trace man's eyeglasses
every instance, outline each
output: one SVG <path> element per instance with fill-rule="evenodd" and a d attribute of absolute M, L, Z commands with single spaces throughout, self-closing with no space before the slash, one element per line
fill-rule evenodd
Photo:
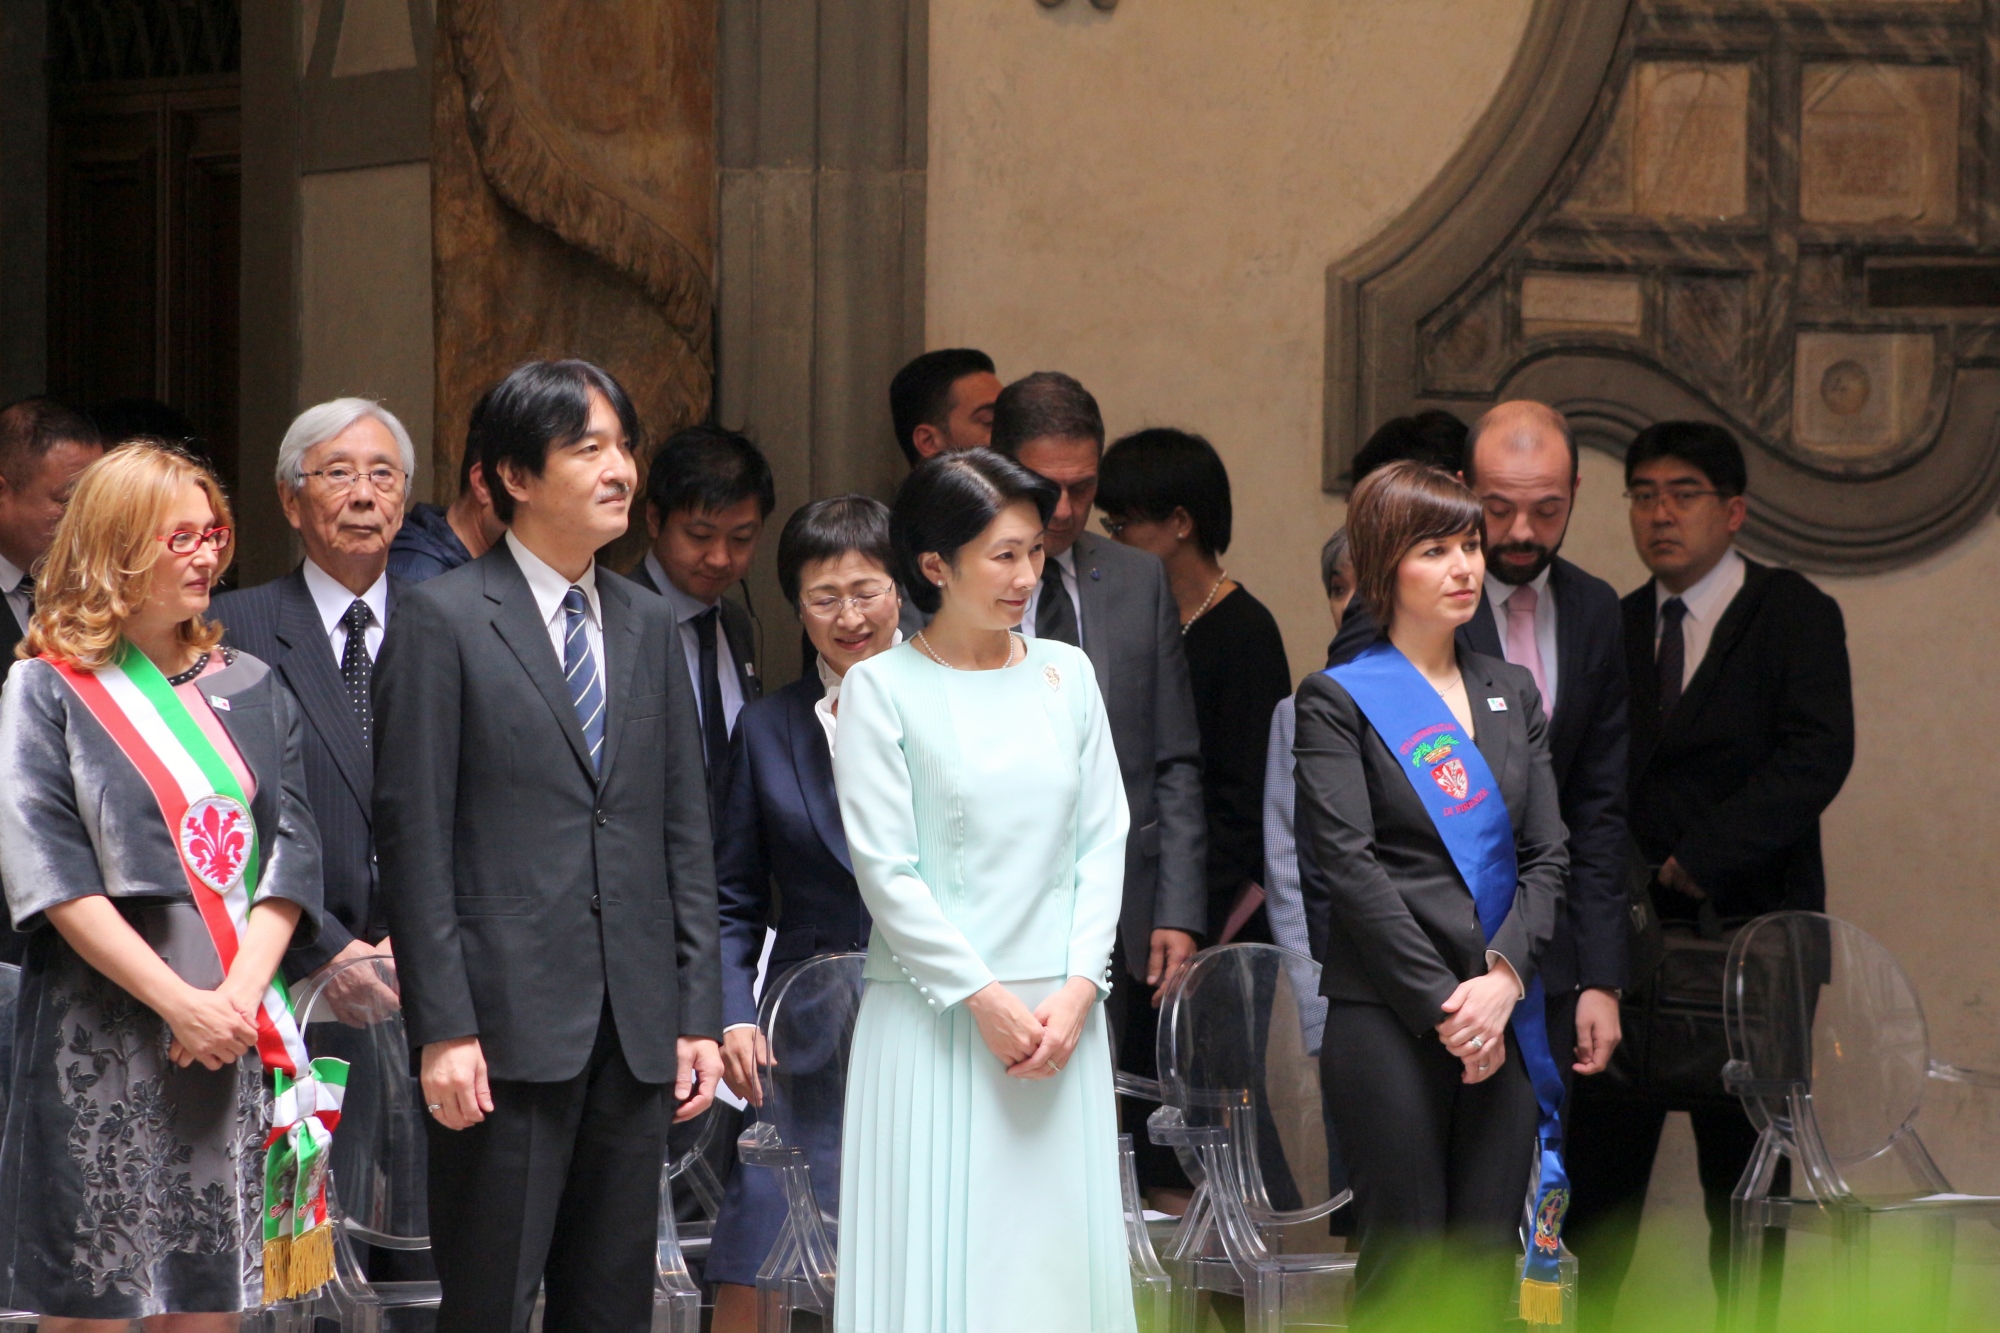
<path fill-rule="evenodd" d="M 1622 492 L 1633 508 L 1642 511 L 1649 511 L 1662 504 L 1675 513 L 1685 512 L 1701 497 L 1722 497 L 1724 493 L 1717 489 L 1686 486 L 1673 486 L 1662 488 L 1639 484 Z"/>
<path fill-rule="evenodd" d="M 319 478 L 328 489 L 338 492 L 346 492 L 365 478 L 377 493 L 387 495 L 399 493 L 403 487 L 404 475 L 401 469 L 381 465 L 362 471 L 341 464 L 332 467 L 302 473 L 305 478 Z"/>
<path fill-rule="evenodd" d="M 224 525 L 199 531 L 183 529 L 155 538 L 166 544 L 171 553 L 178 556 L 188 556 L 204 545 L 219 552 L 231 542 L 233 529 Z"/>
<path fill-rule="evenodd" d="M 805 599 L 801 606 L 808 616 L 821 621 L 831 621 L 839 617 L 844 607 L 851 605 L 857 612 L 865 616 L 875 609 L 889 592 L 889 588 L 884 587 L 846 597 L 822 596 Z"/>

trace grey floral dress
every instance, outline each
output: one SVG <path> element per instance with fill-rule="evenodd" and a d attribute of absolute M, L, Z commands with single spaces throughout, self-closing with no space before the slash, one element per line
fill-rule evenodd
<path fill-rule="evenodd" d="M 157 804 L 136 769 L 52 668 L 32 660 L 15 666 L 0 694 L 0 875 L 14 923 L 31 934 L 23 966 L 4 1138 L 0 1143 L 0 1307 L 70 1317 L 126 1320 L 162 1313 L 233 1312 L 261 1301 L 261 1202 L 269 1085 L 254 1052 L 218 1071 L 174 1065 L 168 1057 L 171 1035 L 162 1019 L 86 963 L 45 920 L 49 905 L 102 893 L 181 978 L 204 989 L 220 984 L 223 974 Z M 297 706 L 259 660 L 240 654 L 196 681 L 255 780 L 251 804 L 265 861 L 259 891 L 301 903 L 301 937 L 314 931 L 321 896 L 317 833 L 305 806 Z"/>

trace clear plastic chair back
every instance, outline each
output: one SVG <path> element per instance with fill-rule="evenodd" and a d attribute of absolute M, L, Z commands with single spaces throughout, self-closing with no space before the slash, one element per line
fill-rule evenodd
<path fill-rule="evenodd" d="M 1852 1193 L 1848 1175 L 1893 1148 L 1913 1123 L 1923 1102 L 1929 1066 L 1928 1032 L 1920 1001 L 1901 967 L 1884 947 L 1851 923 L 1815 913 L 1783 912 L 1760 918 L 1743 929 L 1731 949 L 1725 992 L 1725 1015 L 1731 1060 L 1742 1064 L 1738 1079 L 1759 1122 L 1789 1125 L 1795 1106 L 1808 1108 L 1827 1160 L 1808 1164 L 1810 1175 L 1829 1168 L 1833 1178 L 1823 1183 L 1840 1193 Z"/>
<path fill-rule="evenodd" d="M 370 1244 L 392 1249 L 428 1248 L 426 1127 L 422 1091 L 411 1069 L 395 963 L 389 958 L 354 960 L 337 969 L 302 998 L 299 1019 L 306 1046 L 315 1057 L 334 1056 L 350 1062 L 342 1116 L 333 1137 L 331 1168 L 336 1203 L 351 1234 Z"/>
<path fill-rule="evenodd" d="M 21 982 L 21 969 L 12 964 L 0 964 L 0 1123 L 4 1123 L 5 1110 L 11 1090 L 12 1057 Z"/>
<path fill-rule="evenodd" d="M 1201 952 L 1183 975 L 1160 1019 L 1158 1050 L 1162 1105 L 1176 1112 L 1191 1144 L 1207 1138 L 1232 1143 L 1247 1212 L 1259 1224 L 1286 1223 L 1324 1213 L 1331 1199 L 1316 1042 L 1309 1040 L 1320 969 L 1310 958 L 1269 944 L 1230 944 Z"/>
<path fill-rule="evenodd" d="M 841 1121 L 844 1114 L 847 1062 L 863 988 L 864 953 L 845 953 L 815 957 L 789 970 L 761 1005 L 760 1024 L 766 1038 L 768 1055 L 759 1072 L 766 1098 L 757 1118 L 769 1131 L 757 1136 L 759 1143 L 742 1151 L 743 1160 L 777 1167 L 802 1157 L 812 1171 L 815 1191 L 830 1214 L 838 1197 Z"/>

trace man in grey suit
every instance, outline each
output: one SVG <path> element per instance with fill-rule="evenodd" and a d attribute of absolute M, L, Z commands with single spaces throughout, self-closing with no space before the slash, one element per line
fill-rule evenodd
<path fill-rule="evenodd" d="M 1036 372 L 1004 388 L 995 404 L 991 446 L 1055 483 L 1063 492 L 1044 536 L 1046 559 L 1042 581 L 1023 617 L 1022 633 L 1080 645 L 1095 667 L 1125 784 L 1130 816 L 1124 903 L 1114 963 L 1127 976 L 1154 988 L 1150 1002 L 1157 1008 L 1167 981 L 1191 957 L 1206 923 L 1206 829 L 1200 782 L 1200 744 L 1178 614 L 1163 565 L 1156 557 L 1086 531 L 1105 437 L 1097 402 L 1077 380 L 1056 372 Z M 1114 987 L 1107 1005 L 1115 1042 L 1136 1013 L 1126 987 Z"/>
<path fill-rule="evenodd" d="M 650 1328 L 659 1173 L 670 1119 L 689 1119 L 706 1109 L 720 1080 L 718 923 L 700 735 L 677 630 L 665 602 L 599 570 L 594 553 L 625 530 L 637 472 L 631 448 L 639 423 L 624 390 L 597 366 L 571 361 L 525 364 L 475 407 L 470 433 L 509 533 L 481 558 L 408 590 L 391 624 L 377 665 L 375 830 L 410 1042 L 419 1055 L 428 1122 L 430 1231 L 443 1294 L 439 1333 L 524 1333 L 542 1286 L 546 1333 L 645 1333 Z"/>

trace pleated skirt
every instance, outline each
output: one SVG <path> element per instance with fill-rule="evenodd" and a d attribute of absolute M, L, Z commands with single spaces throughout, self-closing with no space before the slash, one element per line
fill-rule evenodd
<path fill-rule="evenodd" d="M 1113 1076 L 1102 1005 L 1093 1005 L 1068 1068 L 1051 1080 L 1009 1079 L 963 1004 L 939 1013 L 908 983 L 869 981 L 857 1019 L 848 1071 L 840 1196 L 835 1333 L 1135 1333 L 1135 1320 L 1122 1216 Z M 1031 1008 L 1063 983 L 1050 980 L 1006 983 Z"/>

